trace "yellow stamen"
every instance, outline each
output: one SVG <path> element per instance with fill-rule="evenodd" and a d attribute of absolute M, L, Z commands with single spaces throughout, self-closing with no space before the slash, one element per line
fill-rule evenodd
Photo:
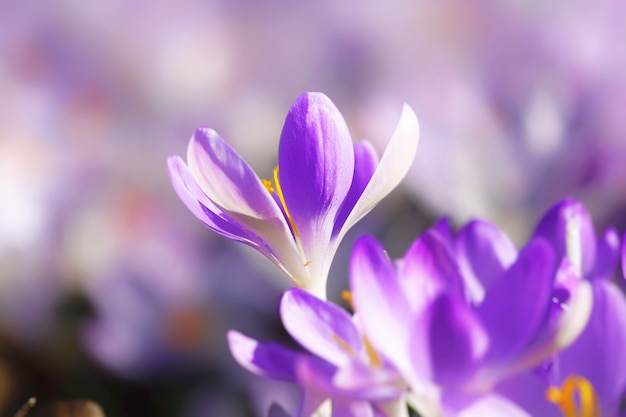
<path fill-rule="evenodd" d="M 333 340 L 334 340 L 338 343 L 340 347 L 351 355 L 355 355 L 354 351 L 348 343 L 343 340 L 340 336 L 335 333 L 334 335 L 333 333 Z"/>
<path fill-rule="evenodd" d="M 351 292 L 348 290 L 344 290 L 341 292 L 341 296 L 343 300 L 347 303 L 352 310 L 354 310 L 353 298 Z"/>
<path fill-rule="evenodd" d="M 362 335 L 363 343 L 364 341 L 366 351 L 368 356 L 370 360 L 371 365 L 375 368 L 380 368 L 382 365 L 382 361 L 380 357 L 372 345 L 368 338 L 364 335 Z"/>
<path fill-rule="evenodd" d="M 570 375 L 563 383 L 561 387 L 549 387 L 546 393 L 546 398 L 557 405 L 561 410 L 564 417 L 601 417 L 600 404 L 591 384 L 587 379 L 576 375 Z"/>
<path fill-rule="evenodd" d="M 278 165 L 273 170 L 274 178 L 274 182 L 276 186 L 276 191 L 284 210 L 295 237 L 298 238 L 299 234 L 294 222 L 288 210 L 283 194 L 278 175 L 279 169 Z"/>
<path fill-rule="evenodd" d="M 263 185 L 270 194 L 274 193 L 274 189 L 271 181 L 269 180 L 261 179 L 261 181 Z"/>
<path fill-rule="evenodd" d="M 311 262 L 312 261 L 306 261 L 304 264 L 305 267 L 309 266 Z"/>

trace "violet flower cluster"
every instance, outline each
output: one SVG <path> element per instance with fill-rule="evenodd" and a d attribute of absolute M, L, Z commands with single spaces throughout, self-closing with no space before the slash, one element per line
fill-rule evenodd
<path fill-rule="evenodd" d="M 205 225 L 223 235 L 255 247 L 282 271 L 295 287 L 284 292 L 279 308 L 284 327 L 301 348 L 297 349 L 260 341 L 233 330 L 227 334 L 231 353 L 242 366 L 259 376 L 297 383 L 303 391 L 298 409 L 292 415 L 276 404 L 269 410 L 269 416 L 374 416 L 403 417 L 415 413 L 423 417 L 456 416 L 506 416 L 625 417 L 626 388 L 626 297 L 612 279 L 620 259 L 626 264 L 626 246 L 621 250 L 619 233 L 611 227 L 597 237 L 589 212 L 578 201 L 564 200 L 549 209 L 526 244 L 519 250 L 502 231 L 488 221 L 474 220 L 455 230 L 445 218 L 417 238 L 401 259 L 391 259 L 377 239 L 365 235 L 355 242 L 350 261 L 350 290 L 344 292 L 349 311 L 326 300 L 326 282 L 332 258 L 347 230 L 400 182 L 413 161 L 418 141 L 418 121 L 407 105 L 381 161 L 367 141 L 353 144 L 344 119 L 329 99 L 318 92 L 300 95 L 290 110 L 283 129 L 273 181 L 261 180 L 234 150 L 213 130 L 202 128 L 191 138 L 186 162 L 175 156 L 168 160 L 171 180 L 182 201 Z"/>

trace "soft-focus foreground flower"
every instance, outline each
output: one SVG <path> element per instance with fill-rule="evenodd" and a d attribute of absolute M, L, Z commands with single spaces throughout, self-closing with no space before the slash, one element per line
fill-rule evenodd
<path fill-rule="evenodd" d="M 524 404 L 500 389 L 503 384 L 544 363 L 575 340 L 583 332 L 591 311 L 591 285 L 581 278 L 580 259 L 586 259 L 590 270 L 610 271 L 617 258 L 609 255 L 596 259 L 582 256 L 581 250 L 595 245 L 595 235 L 582 206 L 575 201 L 565 201 L 547 213 L 529 243 L 519 252 L 505 235 L 493 225 L 482 221 L 471 222 L 454 235 L 444 220 L 414 242 L 402 259 L 394 262 L 376 240 L 366 236 L 355 242 L 350 271 L 354 318 L 338 307 L 297 289 L 288 291 L 281 302 L 281 316 L 287 331 L 309 352 L 298 353 L 274 344 L 262 344 L 235 332 L 228 334 L 232 353 L 243 366 L 260 375 L 297 382 L 303 387 L 304 395 L 298 416 L 308 416 L 327 399 L 332 399 L 332 415 L 353 415 L 358 407 L 392 416 L 405 416 L 407 402 L 424 417 L 443 415 L 468 417 L 488 415 L 528 416 Z M 598 247 L 616 248 L 611 239 L 602 239 Z M 540 404 L 559 410 L 542 397 Z M 544 383 L 543 394 L 550 387 Z M 599 340 L 591 335 L 594 344 Z"/>
<path fill-rule="evenodd" d="M 400 416 L 407 415 L 402 399 L 407 387 L 402 378 L 392 365 L 378 354 L 350 315 L 338 306 L 320 299 L 300 289 L 294 288 L 286 292 L 281 301 L 281 316 L 284 326 L 290 334 L 307 352 L 295 351 L 274 343 L 261 343 L 235 331 L 229 331 L 228 338 L 231 351 L 237 361 L 248 370 L 261 376 L 298 383 L 302 386 L 303 394 L 297 416 L 330 415 L 334 417 L 351 416 L 373 416 L 377 415 Z M 333 401 L 331 406 L 327 401 L 330 397 Z M 279 413 L 277 408 L 273 413 Z"/>
<path fill-rule="evenodd" d="M 414 158 L 418 141 L 417 119 L 411 109 L 405 104 L 399 123 L 380 162 L 373 146 L 364 141 L 353 144 L 345 121 L 330 99 L 319 93 L 306 93 L 298 97 L 288 113 L 281 136 L 278 154 L 278 166 L 274 169 L 273 182 L 260 179 L 243 159 L 211 128 L 199 128 L 189 142 L 186 164 L 179 156 L 173 156 L 168 159 L 170 177 L 175 190 L 186 205 L 206 226 L 225 236 L 252 246 L 273 262 L 293 284 L 324 298 L 329 268 L 339 243 L 349 228 L 365 215 L 403 179 Z"/>
<path fill-rule="evenodd" d="M 351 283 L 355 310 L 372 345 L 399 369 L 412 390 L 407 400 L 423 415 L 478 415 L 493 404 L 499 407 L 507 400 L 492 392 L 498 382 L 540 363 L 554 353 L 571 343 L 580 332 L 588 316 L 590 305 L 589 291 L 584 291 L 567 263 L 559 268 L 553 250 L 543 237 L 535 237 L 518 254 L 513 245 L 491 247 L 509 250 L 507 262 L 485 251 L 480 258 L 472 256 L 476 281 L 470 281 L 457 264 L 454 256 L 452 235 L 446 236 L 446 228 L 440 224 L 419 238 L 409 249 L 402 260 L 396 263 L 389 259 L 381 245 L 371 237 L 362 237 L 355 245 L 351 267 Z M 486 249 L 477 240 L 471 248 L 476 255 Z M 556 300 L 568 310 L 559 314 L 554 313 Z M 560 286 L 559 279 L 568 283 L 568 287 Z"/>
<path fill-rule="evenodd" d="M 583 274 L 589 281 L 593 291 L 593 309 L 587 325 L 578 339 L 569 347 L 533 371 L 506 382 L 499 390 L 527 411 L 530 415 L 575 417 L 580 415 L 594 417 L 615 417 L 623 415 L 626 396 L 626 299 L 616 284 L 610 281 L 619 258 L 619 238 L 615 230 L 610 228 L 603 232 L 601 239 L 597 242 L 591 218 L 585 207 L 573 200 L 565 200 L 555 206 L 545 215 L 536 232 L 549 238 L 555 247 L 566 252 L 567 243 L 563 236 L 568 234 L 569 240 L 579 240 L 582 248 L 582 254 L 571 254 Z M 626 262 L 626 245 L 622 242 L 622 263 Z"/>
<path fill-rule="evenodd" d="M 543 366 L 507 381 L 498 388 L 499 392 L 504 395 L 526 411 L 528 416 L 557 417 L 575 417 L 579 416 L 592 417 L 619 417 L 624 415 L 624 402 L 626 398 L 626 325 L 626 297 L 611 281 L 603 280 L 593 284 L 594 306 L 589 322 L 582 334 L 573 344 Z"/>

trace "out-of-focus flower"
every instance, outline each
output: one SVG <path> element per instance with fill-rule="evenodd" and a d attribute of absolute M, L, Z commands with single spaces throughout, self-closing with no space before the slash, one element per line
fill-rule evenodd
<path fill-rule="evenodd" d="M 286 292 L 281 301 L 281 318 L 288 332 L 307 352 L 295 351 L 273 343 L 261 343 L 231 329 L 228 336 L 231 352 L 237 361 L 248 370 L 261 376 L 295 382 L 303 387 L 303 395 L 297 416 L 309 416 L 316 412 L 323 412 L 327 400 L 332 397 L 332 417 L 372 415 L 383 410 L 390 416 L 405 414 L 388 414 L 399 404 L 404 405 L 403 397 L 407 387 L 401 376 L 390 363 L 378 355 L 350 315 L 338 306 L 322 300 L 300 289 L 294 288 Z"/>
<path fill-rule="evenodd" d="M 497 390 L 525 410 L 531 416 L 564 417 L 575 417 L 579 415 L 610 417 L 617 417 L 623 415 L 623 402 L 626 398 L 626 354 L 623 347 L 626 343 L 626 299 L 616 285 L 606 279 L 593 284 L 594 306 L 588 325 L 580 336 L 573 344 L 543 366 L 504 382 Z M 575 409 L 580 409 L 582 414 L 578 414 Z"/>
<path fill-rule="evenodd" d="M 304 393 L 299 415 L 308 416 L 326 400 L 332 399 L 333 409 L 343 402 L 355 408 L 364 402 L 391 415 L 405 415 L 407 402 L 424 416 L 454 415 L 463 416 L 479 416 L 490 410 L 505 410 L 525 415 L 522 409 L 494 390 L 499 382 L 536 366 L 571 343 L 581 332 L 590 313 L 590 292 L 567 261 L 557 267 L 554 251 L 543 237 L 537 236 L 518 253 L 513 245 L 496 229 L 479 229 L 489 231 L 488 238 L 470 234 L 470 228 L 462 229 L 459 247 L 464 248 L 478 278 L 462 273 L 452 251 L 454 240 L 444 221 L 417 239 L 401 260 L 393 262 L 375 239 L 365 236 L 356 241 L 351 262 L 351 284 L 355 315 L 354 320 L 346 312 L 299 289 L 292 289 L 284 295 L 281 305 L 281 316 L 286 329 L 309 353 L 299 353 L 274 344 L 262 344 L 235 332 L 230 332 L 229 339 L 232 353 L 243 366 L 257 374 L 297 382 L 303 387 Z M 495 248 L 502 248 L 501 258 L 489 252 Z"/>
<path fill-rule="evenodd" d="M 619 255 L 619 238 L 615 230 L 609 227 L 603 234 L 598 243 L 591 219 L 585 207 L 575 200 L 564 200 L 550 209 L 539 224 L 536 233 L 547 237 L 558 252 L 569 258 L 589 281 L 593 291 L 593 308 L 587 325 L 577 340 L 569 347 L 530 373 L 504 383 L 498 390 L 505 394 L 532 415 L 553 416 L 574 416 L 575 395 L 580 394 L 580 406 L 586 415 L 616 417 L 620 415 L 620 408 L 626 397 L 626 354 L 623 347 L 626 343 L 626 297 L 610 279 L 615 271 Z M 622 263 L 626 255 L 623 249 L 626 245 L 622 244 Z M 546 394 L 559 408 L 555 407 L 546 398 Z"/>
<path fill-rule="evenodd" d="M 318 93 L 305 93 L 298 98 L 289 111 L 281 136 L 277 166 L 274 171 L 274 181 L 261 180 L 244 160 L 212 129 L 199 128 L 190 141 L 187 156 L 187 164 L 177 155 L 168 159 L 170 177 L 175 190 L 186 205 L 206 226 L 223 235 L 254 247 L 276 265 L 293 284 L 324 298 L 328 271 L 338 246 L 348 229 L 367 213 L 401 181 L 413 161 L 418 141 L 418 126 L 416 117 L 408 106 L 404 107 L 400 121 L 380 162 L 372 146 L 364 141 L 353 144 L 345 121 L 335 106 L 325 95 Z"/>
<path fill-rule="evenodd" d="M 351 264 L 351 281 L 355 310 L 366 334 L 376 349 L 402 372 L 412 391 L 408 398 L 418 411 L 428 416 L 440 413 L 455 415 L 478 403 L 503 403 L 497 394 L 489 394 L 498 382 L 538 364 L 569 344 L 579 335 L 588 317 L 591 299 L 589 292 L 565 263 L 559 269 L 552 248 L 542 237 L 535 237 L 518 254 L 511 243 L 512 257 L 504 263 L 493 253 L 474 264 L 479 280 L 471 282 L 461 273 L 451 250 L 449 237 L 441 236 L 446 228 L 438 225 L 417 240 L 397 265 L 391 261 L 380 244 L 371 237 L 363 237 L 356 243 Z M 553 312 L 555 298 L 570 310 L 560 313 Z M 470 248 L 476 255 L 485 248 L 477 239 Z M 568 286 L 564 289 L 559 281 L 566 282 Z"/>

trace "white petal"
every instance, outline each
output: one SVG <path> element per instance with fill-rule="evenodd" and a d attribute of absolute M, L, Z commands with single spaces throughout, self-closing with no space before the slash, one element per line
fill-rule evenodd
<path fill-rule="evenodd" d="M 403 179 L 412 165 L 416 154 L 419 137 L 419 124 L 416 116 L 411 108 L 405 103 L 400 120 L 380 161 L 368 184 L 347 219 L 338 235 L 337 241 L 341 241 L 342 238 L 349 229 L 372 209 L 398 185 Z"/>

